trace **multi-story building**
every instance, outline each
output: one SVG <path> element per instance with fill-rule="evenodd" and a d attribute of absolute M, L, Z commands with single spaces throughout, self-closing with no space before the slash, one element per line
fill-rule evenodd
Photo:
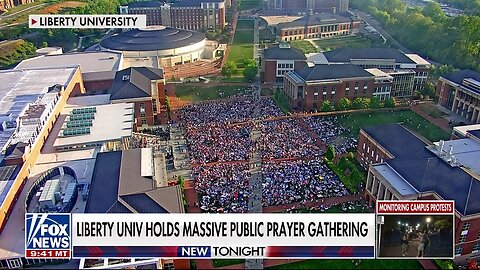
<path fill-rule="evenodd" d="M 0 0 L 0 10 L 4 10 L 4 11 L 8 9 L 13 7 L 14 5 L 14 1 L 12 0 Z"/>
<path fill-rule="evenodd" d="M 1 151 L 0 168 L 2 172 L 1 183 L 1 191 L 3 195 L 0 200 L 0 233 L 2 232 L 30 174 L 53 127 L 72 92 L 81 92 L 85 94 L 80 66 L 63 68 L 9 70 L 0 72 L 0 92 L 4 100 L 0 107 L 0 121 L 2 126 L 0 144 Z M 3 160 L 6 154 L 8 160 Z M 15 156 L 9 159 L 10 154 Z"/>
<path fill-rule="evenodd" d="M 376 69 L 366 69 L 350 64 L 340 64 L 338 65 L 316 65 L 312 67 L 306 67 L 298 71 L 292 71 L 287 73 L 284 78 L 283 91 L 287 95 L 291 108 L 307 110 L 315 110 L 321 108 L 323 101 L 327 100 L 335 103 L 344 97 L 352 99 L 359 97 L 373 97 L 374 95 L 389 96 L 393 78 Z"/>
<path fill-rule="evenodd" d="M 110 94 L 110 99 L 112 103 L 134 103 L 134 113 L 135 123 L 134 127 L 137 128 L 144 126 L 160 125 L 160 118 L 166 113 L 165 100 L 165 82 L 162 69 L 149 68 L 145 67 L 132 67 L 120 71 L 116 74 Z"/>
<path fill-rule="evenodd" d="M 281 12 L 282 14 L 289 13 L 295 14 L 308 12 L 306 11 L 311 10 L 315 12 L 321 12 L 338 13 L 347 11 L 349 6 L 349 0 L 266 0 L 266 9 L 271 12 L 274 11 Z"/>
<path fill-rule="evenodd" d="M 422 89 L 428 78 L 428 74 L 431 67 L 430 63 L 416 54 L 405 54 L 397 50 L 388 48 L 344 48 L 321 53 L 311 57 L 315 59 L 314 64 L 352 64 L 364 68 L 378 68 L 394 78 L 391 94 L 394 97 L 411 97 L 414 93 L 414 91 Z"/>
<path fill-rule="evenodd" d="M 120 14 L 145 14 L 147 17 L 147 25 L 160 25 L 173 27 L 182 29 L 197 30 L 212 30 L 223 29 L 225 26 L 226 5 L 225 0 L 184 0 L 171 3 L 167 3 L 156 1 L 143 1 L 133 2 L 127 5 L 120 7 Z"/>
<path fill-rule="evenodd" d="M 480 156 L 480 136 L 474 136 L 472 132 L 470 137 L 456 140 L 442 141 L 432 144 L 423 140 L 399 124 L 392 124 L 364 128 L 360 131 L 357 152 L 357 159 L 368 172 L 367 182 L 365 192 L 365 199 L 373 206 L 376 200 L 455 200 L 455 262 L 464 263 L 466 259 L 477 258 L 480 250 L 480 202 L 477 197 L 480 190 L 480 164 L 478 160 Z"/>
<path fill-rule="evenodd" d="M 277 34 L 280 40 L 285 41 L 308 39 L 322 38 L 347 35 L 358 33 L 361 22 L 359 18 L 334 14 L 320 13 L 322 14 L 311 14 L 300 18 L 291 22 L 281 23 L 276 26 Z"/>
<path fill-rule="evenodd" d="M 464 118 L 467 122 L 476 123 L 480 123 L 480 74 L 471 70 L 460 70 L 462 71 L 452 72 L 441 76 L 436 85 L 436 93 L 439 98 L 439 104 Z"/>
<path fill-rule="evenodd" d="M 264 50 L 262 59 L 261 68 L 261 78 L 263 82 L 268 83 L 282 83 L 284 75 L 290 71 L 303 69 L 307 64 L 305 55 L 300 50 L 284 45 L 279 46 L 281 47 L 275 47 L 269 48 Z"/>

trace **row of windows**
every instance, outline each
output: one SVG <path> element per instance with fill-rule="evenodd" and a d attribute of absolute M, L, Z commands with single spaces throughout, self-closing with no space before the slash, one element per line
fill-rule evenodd
<path fill-rule="evenodd" d="M 277 66 L 277 68 L 283 68 L 292 69 L 294 68 L 294 64 L 292 63 L 278 63 Z"/>

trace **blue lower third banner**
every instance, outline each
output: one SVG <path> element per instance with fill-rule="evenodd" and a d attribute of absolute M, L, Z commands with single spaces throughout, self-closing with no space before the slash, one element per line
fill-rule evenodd
<path fill-rule="evenodd" d="M 152 258 L 157 257 L 180 258 L 375 258 L 375 250 L 374 246 L 267 246 L 187 246 L 106 246 L 75 246 L 73 249 L 73 258 L 97 258 L 101 257 L 116 258 Z"/>

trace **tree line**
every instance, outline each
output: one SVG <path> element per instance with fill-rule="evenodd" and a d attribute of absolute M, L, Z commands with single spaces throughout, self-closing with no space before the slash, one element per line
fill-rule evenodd
<path fill-rule="evenodd" d="M 463 15 L 452 17 L 448 17 L 441 9 L 439 4 L 433 1 L 429 2 L 424 8 L 410 7 L 401 0 L 352 0 L 351 5 L 355 8 L 362 10 L 369 13 L 381 23 L 384 25 L 385 30 L 407 47 L 421 54 L 438 62 L 453 65 L 459 68 L 468 68 L 480 71 L 480 27 L 480 17 L 472 15 Z"/>
<path fill-rule="evenodd" d="M 358 97 L 352 100 L 346 97 L 343 97 L 335 104 L 329 100 L 324 100 L 321 105 L 321 112 L 327 112 L 335 110 L 341 111 L 345 110 L 356 109 L 381 108 L 383 107 L 387 108 L 391 108 L 395 107 L 396 102 L 394 98 L 392 97 L 387 98 L 385 101 L 381 101 L 378 97 L 367 98 L 369 97 Z"/>

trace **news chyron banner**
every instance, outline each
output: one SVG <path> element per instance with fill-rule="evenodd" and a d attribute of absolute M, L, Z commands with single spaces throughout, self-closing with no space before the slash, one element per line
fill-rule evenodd
<path fill-rule="evenodd" d="M 156 257 L 181 258 L 375 258 L 375 213 L 355 214 L 192 214 L 74 214 L 68 215 L 46 214 L 27 214 L 26 241 L 26 257 L 31 258 L 58 258 L 65 254 L 75 258 L 152 258 Z"/>
<path fill-rule="evenodd" d="M 29 15 L 29 28 L 72 28 L 85 29 L 116 28 L 146 28 L 146 15 Z"/>
<path fill-rule="evenodd" d="M 455 219 L 455 210 L 454 201 L 424 200 L 416 200 L 414 201 L 377 201 L 377 237 L 378 241 L 377 248 L 377 257 L 391 259 L 410 259 L 414 258 L 437 259 L 454 259 Z"/>

